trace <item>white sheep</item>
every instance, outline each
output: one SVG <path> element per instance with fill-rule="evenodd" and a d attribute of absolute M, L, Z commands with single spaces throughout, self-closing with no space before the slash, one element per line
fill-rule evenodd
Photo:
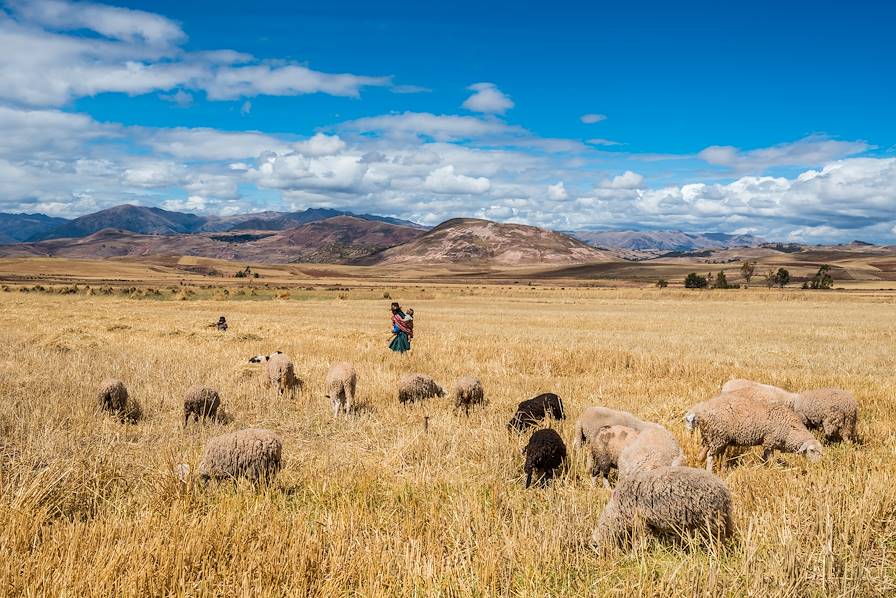
<path fill-rule="evenodd" d="M 398 399 L 402 403 L 412 402 L 434 397 L 445 397 L 445 392 L 431 377 L 424 374 L 415 373 L 402 375 L 399 381 Z"/>
<path fill-rule="evenodd" d="M 484 403 L 484 391 L 480 380 L 469 376 L 465 376 L 456 381 L 453 392 L 453 396 L 456 410 L 463 408 L 467 416 L 471 406 Z"/>
<path fill-rule="evenodd" d="M 810 429 L 821 429 L 827 441 L 849 440 L 853 442 L 857 441 L 858 403 L 849 391 L 829 388 L 817 389 L 795 393 L 773 386 L 743 379 L 733 379 L 723 384 L 722 391 L 748 398 L 777 401 L 793 409 L 802 419 L 805 426 Z"/>
<path fill-rule="evenodd" d="M 325 383 L 326 391 L 326 395 L 330 400 L 332 405 L 334 417 L 337 417 L 342 410 L 346 415 L 351 411 L 355 395 L 357 380 L 357 374 L 355 369 L 351 363 L 345 362 L 341 362 L 332 366 L 327 375 Z"/>
<path fill-rule="evenodd" d="M 281 468 L 282 456 L 282 441 L 277 434 L 267 429 L 249 428 L 220 435 L 212 438 L 207 442 L 202 460 L 198 468 L 199 479 L 205 483 L 212 480 L 247 478 L 257 485 L 271 480 Z"/>
<path fill-rule="evenodd" d="M 714 475 L 703 470 L 688 467 L 668 466 L 637 471 L 622 478 L 612 494 L 601 515 L 592 536 L 592 543 L 596 548 L 604 550 L 627 542 L 637 530 L 642 529 L 659 536 L 703 533 L 712 538 L 724 538 L 731 532 L 731 495 L 725 483 Z"/>
<path fill-rule="evenodd" d="M 253 363 L 259 363 L 266 362 L 266 371 L 270 384 L 276 388 L 281 396 L 285 394 L 291 394 L 301 391 L 304 385 L 303 381 L 296 375 L 294 363 L 282 352 L 278 351 L 266 356 L 262 355 L 255 356 L 249 360 Z"/>
<path fill-rule="evenodd" d="M 820 444 L 806 428 L 797 414 L 785 405 L 770 401 L 759 401 L 730 394 L 722 394 L 696 405 L 689 410 L 685 417 L 685 423 L 689 433 L 698 428 L 701 433 L 701 441 L 704 448 L 700 458 L 706 457 L 706 470 L 712 471 L 714 457 L 722 455 L 728 446 L 763 446 L 763 459 L 768 460 L 774 450 L 801 454 L 814 461 L 821 457 L 822 449 Z"/>
<path fill-rule="evenodd" d="M 598 477 L 602 478 L 604 487 L 610 489 L 608 475 L 611 469 L 618 466 L 619 458 L 624 448 L 632 442 L 640 432 L 628 426 L 614 425 L 602 428 L 588 440 L 588 444 L 591 454 L 592 461 L 591 476 L 593 485 Z"/>
<path fill-rule="evenodd" d="M 576 422 L 574 440 L 573 444 L 577 449 L 584 445 L 603 428 L 616 425 L 625 426 L 640 431 L 648 427 L 658 425 L 651 422 L 647 422 L 628 412 L 597 406 L 585 408 Z"/>

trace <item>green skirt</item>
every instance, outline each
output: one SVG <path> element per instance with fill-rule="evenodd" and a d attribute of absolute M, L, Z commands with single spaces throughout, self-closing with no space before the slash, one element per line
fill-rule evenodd
<path fill-rule="evenodd" d="M 392 351 L 394 351 L 402 353 L 410 350 L 411 346 L 407 334 L 403 332 L 398 332 L 393 340 L 390 342 L 389 347 Z"/>

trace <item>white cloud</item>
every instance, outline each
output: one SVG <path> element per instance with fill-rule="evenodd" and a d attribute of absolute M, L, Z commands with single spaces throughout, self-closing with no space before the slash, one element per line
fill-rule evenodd
<path fill-rule="evenodd" d="M 305 141 L 294 143 L 293 147 L 297 152 L 306 156 L 323 156 L 337 154 L 344 150 L 346 145 L 339 136 L 335 135 L 331 136 L 321 133 L 317 133 L 309 139 Z"/>
<path fill-rule="evenodd" d="M 514 107 L 514 102 L 506 95 L 497 88 L 493 83 L 486 82 L 482 82 L 471 85 L 468 89 L 475 92 L 461 105 L 465 108 L 472 111 L 491 114 L 503 114 L 509 109 Z"/>
<path fill-rule="evenodd" d="M 548 186 L 548 195 L 549 199 L 556 201 L 562 201 L 568 199 L 569 195 L 562 181 L 556 184 Z"/>
<path fill-rule="evenodd" d="M 594 124 L 606 120 L 607 116 L 603 114 L 589 113 L 590 114 L 585 114 L 580 117 L 581 122 L 587 124 Z"/>
<path fill-rule="evenodd" d="M 141 140 L 158 153 L 173 156 L 181 159 L 204 160 L 237 160 L 247 158 L 254 158 L 266 152 L 286 153 L 291 150 L 289 144 L 275 137 L 256 132 L 230 132 L 204 128 L 175 128 L 171 129 L 136 129 Z"/>
<path fill-rule="evenodd" d="M 93 4 L 43 0 L 15 4 L 14 19 L 0 10 L 0 48 L 7 49 L 0 64 L 0 99 L 36 106 L 60 106 L 76 98 L 110 92 L 135 95 L 170 90 L 204 91 L 209 99 L 219 100 L 266 95 L 280 96 L 319 93 L 341 96 L 357 97 L 364 86 L 391 86 L 391 77 L 319 72 L 304 65 L 283 61 L 260 61 L 251 56 L 231 50 L 187 51 L 180 47 L 186 36 L 173 21 L 152 13 Z M 99 34 L 98 39 L 59 31 L 89 29 Z M 168 96 L 176 100 L 177 92 Z"/>
<path fill-rule="evenodd" d="M 636 189 L 642 186 L 644 182 L 644 177 L 637 173 L 631 171 L 627 171 L 620 175 L 616 176 L 611 179 L 606 180 L 601 183 L 601 187 L 608 189 Z"/>
<path fill-rule="evenodd" d="M 424 188 L 435 193 L 446 194 L 467 194 L 480 195 L 487 192 L 491 187 L 489 179 L 484 177 L 471 177 L 455 173 L 454 165 L 447 165 L 431 172 L 424 181 Z"/>
<path fill-rule="evenodd" d="M 621 145 L 621 143 L 616 141 L 600 138 L 592 138 L 587 140 L 587 143 L 594 145 L 603 146 L 614 146 Z"/>
<path fill-rule="evenodd" d="M 74 3 L 56 0 L 17 0 L 11 4 L 13 9 L 22 19 L 51 29 L 62 30 L 88 29 L 107 37 L 129 42 L 163 46 L 183 42 L 187 36 L 176 23 L 160 15 L 142 11 L 85 2 Z"/>
<path fill-rule="evenodd" d="M 252 109 L 252 105 L 251 101 L 247 100 L 245 100 L 242 104 L 240 110 L 241 115 L 246 115 L 250 114 Z"/>
<path fill-rule="evenodd" d="M 178 90 L 171 94 L 160 94 L 159 98 L 163 100 L 171 102 L 182 108 L 188 107 L 193 104 L 193 95 L 182 90 Z"/>
<path fill-rule="evenodd" d="M 873 148 L 863 141 L 839 141 L 820 136 L 811 136 L 794 142 L 784 143 L 769 147 L 746 151 L 730 146 L 710 146 L 700 152 L 698 157 L 710 164 L 721 166 L 740 172 L 762 173 L 770 168 L 782 166 L 815 166 L 834 160 L 861 153 Z"/>
<path fill-rule="evenodd" d="M 519 136 L 527 133 L 523 128 L 496 121 L 486 120 L 470 116 L 440 115 L 429 113 L 406 112 L 401 114 L 394 114 L 363 118 L 342 123 L 340 128 L 361 133 L 379 133 L 392 137 L 408 138 L 427 137 L 440 141 L 455 141 L 492 136 Z"/>

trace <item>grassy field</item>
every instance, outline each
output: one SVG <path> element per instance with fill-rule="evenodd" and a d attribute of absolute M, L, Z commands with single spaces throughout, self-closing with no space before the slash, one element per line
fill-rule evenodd
<path fill-rule="evenodd" d="M 39 596 L 180 595 L 453 596 L 884 596 L 896 593 L 896 413 L 893 408 L 896 295 L 752 290 L 727 291 L 544 289 L 487 286 L 294 293 L 289 300 L 249 301 L 246 296 L 201 294 L 188 301 L 135 301 L 122 296 L 0 292 L 0 594 Z M 686 435 L 680 418 L 689 405 L 710 397 L 726 379 L 737 375 L 796 389 L 834 385 L 852 390 L 861 404 L 861 446 L 832 446 L 817 465 L 787 454 L 773 465 L 761 464 L 755 449 L 722 472 L 734 496 L 736 537 L 724 545 L 686 547 L 645 540 L 629 551 L 601 557 L 590 550 L 587 542 L 609 492 L 590 485 L 584 455 L 573 452 L 568 470 L 548 488 L 524 490 L 520 449 L 526 441 L 504 429 L 516 403 L 544 390 L 561 394 L 571 417 L 556 426 L 571 446 L 575 416 L 594 403 L 624 409 L 669 426 L 695 466 L 699 439 Z M 208 437 L 250 425 L 275 429 L 284 439 L 285 467 L 271 488 L 256 494 L 250 485 L 181 489 L 169 471 L 179 462 L 197 463 Z M 404 407 L 396 402 L 396 378 L 409 370 L 430 373 L 447 387 L 465 373 L 482 378 L 490 404 L 466 417 L 453 414 L 448 398 Z M 321 388 L 328 366 L 341 359 L 356 364 L 362 409 L 348 419 L 333 420 Z M 291 355 L 308 386 L 296 401 L 279 399 L 247 358 L 278 349 Z M 126 425 L 95 413 L 94 390 L 110 374 L 124 379 L 148 416 L 138 425 Z M 234 422 L 182 427 L 182 396 L 195 382 L 217 387 Z M 389 313 L 384 293 L 415 308 L 417 336 L 412 353 L 402 357 L 387 351 Z M 204 326 L 225 313 L 232 329 L 223 335 Z"/>

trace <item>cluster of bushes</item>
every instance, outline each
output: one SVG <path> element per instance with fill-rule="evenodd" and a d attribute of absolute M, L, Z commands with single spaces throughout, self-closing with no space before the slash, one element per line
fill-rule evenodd
<path fill-rule="evenodd" d="M 737 284 L 730 284 L 727 279 L 724 270 L 715 275 L 709 273 L 704 276 L 692 272 L 687 275 L 684 281 L 685 288 L 696 289 L 712 288 L 717 289 L 739 288 Z M 831 267 L 827 265 L 822 265 L 813 277 L 802 285 L 802 289 L 831 289 L 833 285 L 833 279 L 831 273 Z M 783 288 L 793 281 L 790 272 L 784 268 L 778 268 L 777 270 L 771 269 L 766 272 L 763 278 L 767 288 Z M 741 272 L 748 286 L 755 269 L 755 262 L 744 262 Z M 667 280 L 661 279 L 656 282 L 656 287 L 665 288 L 668 284 Z"/>

